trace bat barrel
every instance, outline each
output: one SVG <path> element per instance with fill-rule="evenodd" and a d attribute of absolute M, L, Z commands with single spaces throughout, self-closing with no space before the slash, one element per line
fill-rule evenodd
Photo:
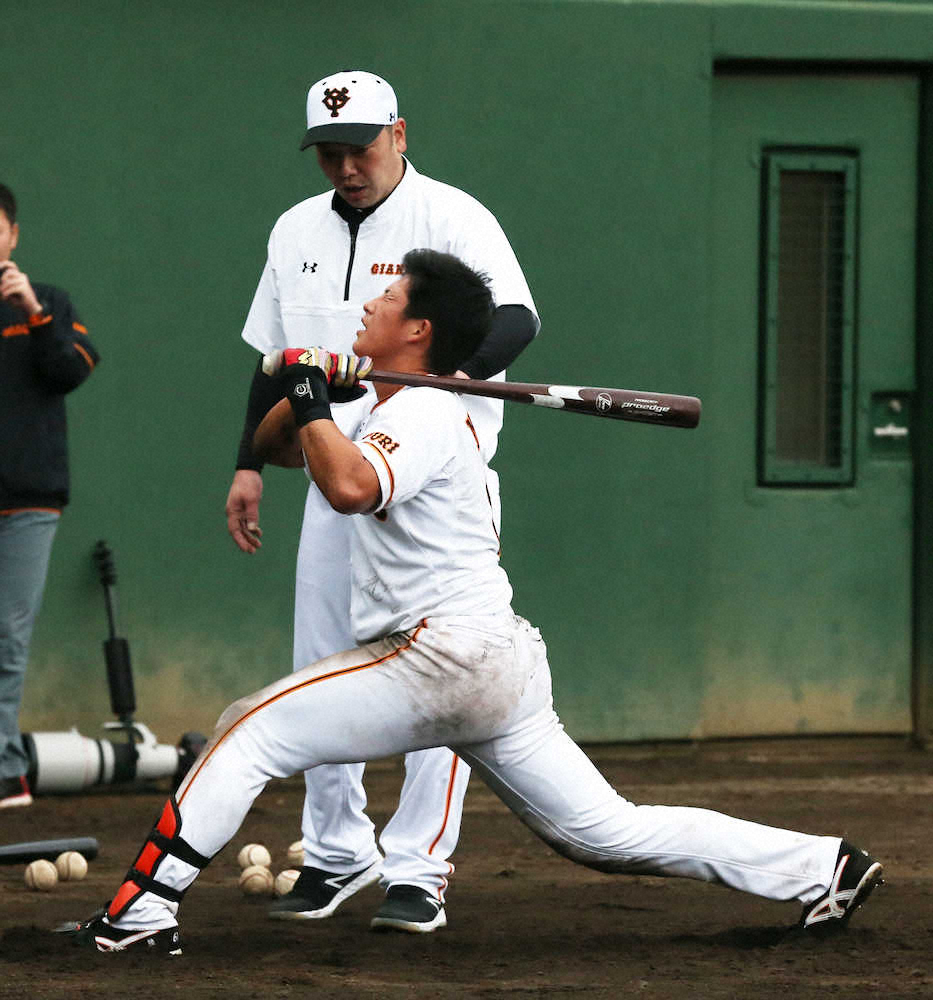
<path fill-rule="evenodd" d="M 414 386 L 427 386 L 469 395 L 476 395 L 613 419 L 675 427 L 692 428 L 697 426 L 701 412 L 701 401 L 696 397 L 623 389 L 463 379 L 451 377 L 374 370 L 369 376 L 372 381 Z"/>
<path fill-rule="evenodd" d="M 651 424 L 660 424 L 690 429 L 698 425 L 701 413 L 701 402 L 697 397 L 628 390 L 590 388 L 586 387 L 575 390 L 586 405 L 586 411 L 611 418 Z M 581 409 L 572 397 L 566 404 L 568 409 Z"/>

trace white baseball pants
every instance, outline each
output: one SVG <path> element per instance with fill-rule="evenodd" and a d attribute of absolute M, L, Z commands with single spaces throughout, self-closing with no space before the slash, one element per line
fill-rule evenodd
<path fill-rule="evenodd" d="M 449 858 L 458 843 L 463 804 L 471 768 L 444 746 L 405 755 L 405 778 L 398 807 L 378 838 L 384 857 L 381 867 L 381 885 L 416 884 L 443 901 L 448 878 L 455 869 Z M 295 671 L 355 644 L 349 626 L 351 519 L 335 513 L 316 487 L 309 486 L 297 562 L 294 637 L 294 667 Z M 306 865 L 345 875 L 381 860 L 372 823 L 365 812 L 367 800 L 363 784 L 364 763 L 322 765 L 305 772 L 306 795 L 302 815 L 302 842 Z"/>
<path fill-rule="evenodd" d="M 617 794 L 565 732 L 552 706 L 550 672 L 541 635 L 521 619 L 510 615 L 496 620 L 430 619 L 419 628 L 329 657 L 232 704 L 221 716 L 213 736 L 179 788 L 180 835 L 199 853 L 211 857 L 233 837 L 265 783 L 321 764 L 382 757 L 443 743 L 455 747 L 502 799 L 540 838 L 570 859 L 602 871 L 687 877 L 715 882 L 772 899 L 811 902 L 828 891 L 841 839 L 809 835 L 752 823 L 704 809 L 633 804 Z M 177 905 L 147 892 L 118 921 L 119 926 L 155 928 L 174 925 Z M 179 891 L 193 882 L 199 870 L 169 854 L 153 877 Z"/>

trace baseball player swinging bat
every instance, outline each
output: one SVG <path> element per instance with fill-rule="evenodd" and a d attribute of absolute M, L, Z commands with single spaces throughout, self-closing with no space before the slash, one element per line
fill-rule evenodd
<path fill-rule="evenodd" d="M 701 412 L 701 401 L 696 397 L 622 389 L 480 380 L 376 370 L 366 371 L 362 365 L 356 376 L 374 381 L 411 386 L 427 386 L 464 394 L 484 396 L 567 411 L 629 421 L 684 428 L 697 427 Z M 290 437 L 287 426 L 291 413 L 287 401 L 283 401 L 271 410 L 256 432 L 253 447 L 269 461 L 279 464 L 294 465 L 296 460 L 289 458 L 282 462 L 283 446 Z M 304 352 L 300 349 L 291 349 L 264 356 L 262 367 L 266 375 L 274 375 Z"/>

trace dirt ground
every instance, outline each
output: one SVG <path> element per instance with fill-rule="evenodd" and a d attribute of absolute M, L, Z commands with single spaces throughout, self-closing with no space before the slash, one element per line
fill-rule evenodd
<path fill-rule="evenodd" d="M 886 879 L 842 936 L 825 942 L 785 937 L 798 915 L 796 904 L 771 902 L 687 880 L 602 875 L 571 864 L 541 845 L 476 778 L 471 784 L 447 907 L 449 927 L 430 936 L 370 933 L 367 922 L 381 899 L 376 885 L 351 898 L 331 919 L 300 924 L 272 922 L 265 915 L 268 900 L 244 897 L 237 889 L 236 850 L 246 842 L 263 842 L 272 850 L 274 870 L 284 869 L 286 846 L 297 838 L 303 785 L 299 778 L 274 784 L 260 797 L 237 836 L 204 873 L 182 904 L 182 958 L 154 960 L 146 955 L 105 956 L 71 946 L 49 929 L 61 921 L 85 917 L 112 894 L 160 808 L 168 787 L 39 799 L 32 807 L 0 813 L 0 843 L 75 835 L 98 837 L 101 849 L 84 882 L 64 883 L 46 894 L 25 889 L 22 866 L 0 867 L 0 997 L 7 998 L 245 998 L 440 998 L 571 997 L 720 998 L 933 997 L 933 755 L 911 748 L 904 739 L 875 737 L 587 747 L 588 752 L 619 791 L 635 802 L 694 805 L 810 832 L 845 834 L 886 861 Z M 379 826 L 389 814 L 400 785 L 400 761 L 392 760 L 369 765 L 370 815 Z"/>

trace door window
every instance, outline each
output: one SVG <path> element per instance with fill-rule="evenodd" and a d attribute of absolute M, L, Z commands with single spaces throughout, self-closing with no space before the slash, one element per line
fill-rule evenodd
<path fill-rule="evenodd" d="M 764 486 L 845 485 L 853 482 L 853 404 L 857 155 L 830 151 L 771 149 L 763 154 L 762 294 L 761 385 L 759 416 L 759 483 Z"/>

